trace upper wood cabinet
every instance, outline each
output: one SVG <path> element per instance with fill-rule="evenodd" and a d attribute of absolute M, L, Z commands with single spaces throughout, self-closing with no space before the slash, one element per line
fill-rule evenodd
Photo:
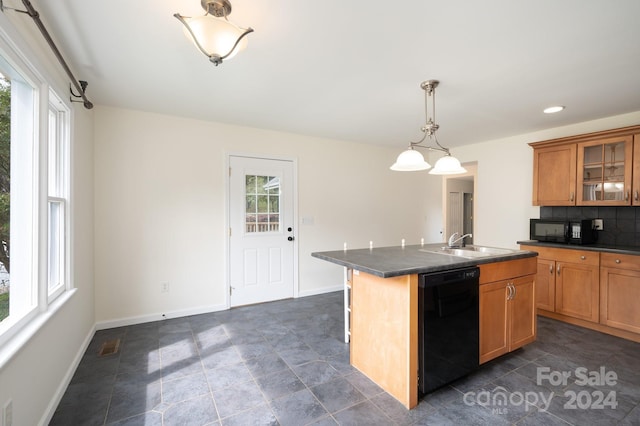
<path fill-rule="evenodd" d="M 624 128 L 533 143 L 529 144 L 534 148 L 533 183 L 533 205 L 547 206 L 600 205 L 640 205 L 640 126 Z"/>
<path fill-rule="evenodd" d="M 634 135 L 633 161 L 632 182 L 632 205 L 636 206 L 640 204 L 640 133 Z"/>
<path fill-rule="evenodd" d="M 633 147 L 633 136 L 629 135 L 581 143 L 578 144 L 577 171 L 577 205 L 630 205 Z"/>
<path fill-rule="evenodd" d="M 543 205 L 566 206 L 575 205 L 576 171 L 576 144 L 564 144 L 566 145 L 553 146 L 541 148 L 534 148 L 533 205 Z"/>

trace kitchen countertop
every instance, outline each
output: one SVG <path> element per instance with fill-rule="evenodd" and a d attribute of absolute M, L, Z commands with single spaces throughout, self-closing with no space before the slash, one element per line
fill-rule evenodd
<path fill-rule="evenodd" d="M 619 254 L 640 255 L 640 247 L 624 246 L 615 246 L 598 244 L 580 245 L 567 244 L 544 242 L 533 240 L 524 240 L 522 241 L 517 241 L 518 244 L 535 246 L 579 250 L 594 251 L 615 253 Z"/>
<path fill-rule="evenodd" d="M 383 278 L 414 274 L 436 272 L 503 261 L 537 256 L 537 252 L 522 250 L 510 250 L 510 253 L 504 253 L 475 258 L 467 258 L 445 254 L 425 252 L 421 249 L 436 250 L 447 245 L 445 243 L 384 247 L 368 249 L 354 249 L 320 252 L 314 252 L 311 256 Z"/>

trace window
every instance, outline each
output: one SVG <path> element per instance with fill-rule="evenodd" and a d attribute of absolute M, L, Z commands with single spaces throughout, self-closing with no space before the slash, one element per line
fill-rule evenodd
<path fill-rule="evenodd" d="M 246 224 L 245 229 L 247 233 L 275 232 L 280 230 L 280 211 L 279 207 L 280 203 L 280 178 L 272 176 L 245 175 L 245 195 L 246 205 L 245 210 Z"/>
<path fill-rule="evenodd" d="M 51 303 L 71 288 L 70 275 L 70 109 L 43 80 L 42 76 L 21 60 L 25 56 L 16 52 L 6 41 L 4 33 L 0 32 L 0 349 L 11 338 L 42 313 L 47 311 Z"/>
<path fill-rule="evenodd" d="M 67 198 L 69 182 L 67 170 L 68 166 L 68 126 L 67 121 L 68 113 L 54 93 L 50 93 L 50 99 L 48 119 L 48 236 L 48 272 L 47 277 L 48 297 L 50 301 L 65 290 L 67 281 L 66 273 L 68 269 L 66 263 L 68 258 L 67 235 Z"/>
<path fill-rule="evenodd" d="M 4 51 L 0 53 L 0 73 L 2 77 L 2 108 L 4 113 L 2 126 L 5 130 L 3 143 L 10 160 L 3 167 L 4 193 L 4 200 L 8 203 L 3 206 L 6 212 L 2 226 L 7 231 L 2 235 L 3 267 L 7 273 L 2 298 L 4 308 L 2 312 L 3 319 L 0 323 L 0 333 L 13 331 L 35 314 L 38 302 L 37 257 L 37 231 L 38 205 L 36 189 L 38 180 L 36 155 L 38 151 L 39 143 L 35 126 L 36 118 L 37 91 L 31 75 L 16 67 Z"/>
<path fill-rule="evenodd" d="M 10 276 L 9 251 L 10 247 L 10 188 L 11 144 L 10 120 L 11 114 L 11 83 L 4 75 L 0 75 L 0 322 L 9 316 Z"/>

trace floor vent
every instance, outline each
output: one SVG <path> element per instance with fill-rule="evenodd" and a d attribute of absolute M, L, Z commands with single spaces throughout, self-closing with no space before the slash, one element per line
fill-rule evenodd
<path fill-rule="evenodd" d="M 98 353 L 98 356 L 102 357 L 103 356 L 107 356 L 112 355 L 117 353 L 119 348 L 120 343 L 120 339 L 116 339 L 103 342 L 100 349 Z"/>

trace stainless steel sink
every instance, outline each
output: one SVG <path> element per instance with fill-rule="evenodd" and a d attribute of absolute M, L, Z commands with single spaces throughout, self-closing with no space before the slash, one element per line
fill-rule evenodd
<path fill-rule="evenodd" d="M 514 252 L 514 250 L 499 248 L 483 246 L 468 245 L 468 246 L 455 249 L 457 250 L 462 250 L 478 252 L 485 253 L 492 255 L 510 254 Z"/>
<path fill-rule="evenodd" d="M 483 246 L 468 245 L 468 246 L 456 248 L 451 248 L 446 246 L 434 249 L 421 249 L 418 251 L 434 253 L 469 258 L 488 257 L 513 253 L 514 250 L 505 249 Z"/>

